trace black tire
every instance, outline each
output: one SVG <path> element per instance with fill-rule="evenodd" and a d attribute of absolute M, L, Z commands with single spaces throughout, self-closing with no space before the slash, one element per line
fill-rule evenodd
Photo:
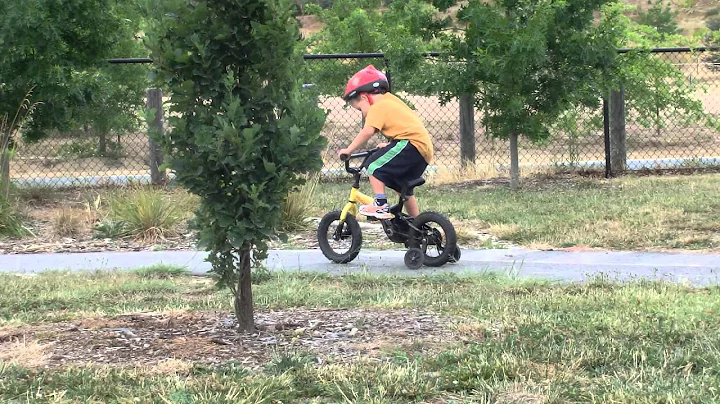
<path fill-rule="evenodd" d="M 421 249 L 417 248 L 410 248 L 406 253 L 404 257 L 404 262 L 407 267 L 412 270 L 416 270 L 422 267 L 424 262 L 425 255 Z"/>
<path fill-rule="evenodd" d="M 343 233 L 347 233 L 348 228 L 351 238 L 351 245 L 347 252 L 341 254 L 334 251 L 328 240 L 328 231 L 332 223 L 340 220 L 341 211 L 332 211 L 323 216 L 318 226 L 317 235 L 319 247 L 325 257 L 334 262 L 343 264 L 348 263 L 356 258 L 361 248 L 362 240 L 362 234 L 360 226 L 355 217 L 351 215 L 347 215 L 345 222 L 346 228 L 343 229 Z"/>
<path fill-rule="evenodd" d="M 425 256 L 424 259 L 424 265 L 432 267 L 438 267 L 444 265 L 451 259 L 454 252 L 457 248 L 456 233 L 453 225 L 445 216 L 437 212 L 428 211 L 420 213 L 413 221 L 412 224 L 417 228 L 421 228 L 424 224 L 431 223 L 437 223 L 441 228 L 445 235 L 444 239 L 445 245 L 441 253 L 437 256 L 427 256 L 427 245 L 423 250 Z M 423 248 L 421 244 L 421 249 Z"/>

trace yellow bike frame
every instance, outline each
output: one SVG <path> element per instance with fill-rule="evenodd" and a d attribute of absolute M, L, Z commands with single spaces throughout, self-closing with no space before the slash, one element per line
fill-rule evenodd
<path fill-rule="evenodd" d="M 373 203 L 373 198 L 369 196 L 362 193 L 358 188 L 352 187 L 348 201 L 342 211 L 340 217 L 340 222 L 344 222 L 348 214 L 350 214 L 353 216 L 357 216 L 358 212 L 358 208 L 357 204 L 359 203 L 364 205 Z"/>

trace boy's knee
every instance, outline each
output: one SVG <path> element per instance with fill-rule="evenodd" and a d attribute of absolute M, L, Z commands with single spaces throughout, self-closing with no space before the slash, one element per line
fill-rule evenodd
<path fill-rule="evenodd" d="M 369 177 L 370 181 L 374 181 L 379 183 L 383 183 L 384 185 L 384 182 L 376 177 L 377 176 L 371 175 L 369 175 Z"/>

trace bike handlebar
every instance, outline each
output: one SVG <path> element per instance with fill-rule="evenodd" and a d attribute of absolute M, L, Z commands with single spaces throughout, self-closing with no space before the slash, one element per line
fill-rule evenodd
<path fill-rule="evenodd" d="M 347 172 L 355 174 L 360 172 L 362 166 L 355 168 L 350 168 L 349 163 L 351 159 L 359 158 L 363 158 L 367 159 L 371 155 L 379 150 L 379 148 L 373 148 L 375 149 L 370 149 L 366 151 L 356 153 L 348 154 L 341 154 L 340 159 L 345 162 L 346 170 Z M 364 160 L 363 163 L 364 165 Z"/>
<path fill-rule="evenodd" d="M 362 152 L 355 153 L 349 154 L 341 154 L 340 157 L 341 161 L 345 161 L 356 158 L 360 158 L 369 156 L 379 150 L 379 148 L 375 148 Z"/>

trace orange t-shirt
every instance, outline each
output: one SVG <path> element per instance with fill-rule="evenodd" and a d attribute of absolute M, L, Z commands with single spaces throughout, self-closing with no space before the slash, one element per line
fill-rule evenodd
<path fill-rule="evenodd" d="M 424 158 L 428 164 L 432 161 L 434 152 L 432 141 L 419 116 L 401 100 L 397 97 L 390 93 L 385 93 L 382 98 L 376 101 L 369 109 L 365 122 L 365 127 L 372 127 L 381 132 L 386 137 L 393 140 L 408 140 L 418 151 Z"/>

